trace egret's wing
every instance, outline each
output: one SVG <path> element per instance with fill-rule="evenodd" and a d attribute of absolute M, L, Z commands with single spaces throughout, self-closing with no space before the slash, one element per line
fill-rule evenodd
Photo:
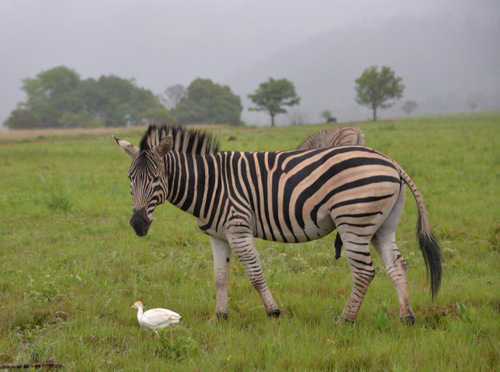
<path fill-rule="evenodd" d="M 176 323 L 180 321 L 181 316 L 175 312 L 165 309 L 158 308 L 156 309 L 152 309 L 145 312 L 142 318 L 142 322 L 152 327 L 156 327 L 160 328 L 166 326 L 171 323 Z"/>

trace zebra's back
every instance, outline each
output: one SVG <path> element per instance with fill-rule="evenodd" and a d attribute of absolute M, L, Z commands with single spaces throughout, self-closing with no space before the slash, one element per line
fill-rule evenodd
<path fill-rule="evenodd" d="M 321 130 L 309 137 L 300 144 L 296 149 L 307 149 L 351 145 L 356 145 L 365 146 L 365 136 L 362 130 L 355 126 L 343 126 L 326 130 Z"/>

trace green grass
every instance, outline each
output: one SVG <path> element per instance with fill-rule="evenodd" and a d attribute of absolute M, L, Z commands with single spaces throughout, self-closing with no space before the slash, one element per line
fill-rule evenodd
<path fill-rule="evenodd" d="M 356 123 L 365 132 L 367 144 L 397 160 L 418 185 L 428 208 L 432 226 L 443 247 L 445 265 L 441 290 L 435 301 L 431 302 L 425 267 L 415 237 L 417 209 L 409 191 L 397 234 L 398 245 L 408 264 L 410 298 L 416 314 L 415 326 L 400 324 L 396 292 L 375 252 L 374 263 L 377 272 L 354 325 L 335 325 L 353 285 L 345 256 L 335 261 L 332 236 L 306 244 L 286 244 L 256 241 L 268 284 L 283 314 L 279 319 L 267 319 L 261 300 L 236 259 L 232 265 L 229 289 L 229 321 L 209 322 L 215 308 L 215 291 L 212 275 L 212 254 L 208 238 L 198 230 L 193 217 L 169 205 L 159 206 L 148 237 L 138 238 L 128 224 L 132 209 L 127 172 L 130 160 L 119 149 L 108 133 L 94 132 L 59 135 L 55 133 L 26 138 L 0 138 L 0 363 L 24 363 L 52 359 L 65 365 L 67 370 L 316 370 L 461 371 L 498 370 L 500 363 L 500 181 L 500 112 L 481 113 Z M 222 149 L 252 151 L 293 149 L 307 136 L 328 125 L 277 128 L 241 128 L 219 127 L 211 129 L 220 136 Z M 178 327 L 161 333 L 159 340 L 137 326 L 136 311 L 128 308 L 138 299 L 148 308 L 165 307 L 180 313 L 184 319 Z M 138 145 L 143 129 L 121 130 L 116 135 Z"/>

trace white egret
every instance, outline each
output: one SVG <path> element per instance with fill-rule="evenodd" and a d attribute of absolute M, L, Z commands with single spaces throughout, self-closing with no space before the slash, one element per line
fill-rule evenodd
<path fill-rule="evenodd" d="M 140 326 L 145 328 L 152 329 L 158 336 L 157 329 L 164 328 L 168 327 L 171 324 L 180 322 L 181 316 L 177 313 L 167 309 L 159 308 L 151 309 L 145 312 L 143 310 L 143 305 L 141 301 L 137 301 L 131 307 L 131 309 L 134 308 L 138 309 L 137 317 Z"/>

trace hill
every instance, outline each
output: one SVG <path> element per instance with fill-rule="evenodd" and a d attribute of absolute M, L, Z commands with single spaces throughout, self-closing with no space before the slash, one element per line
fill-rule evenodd
<path fill-rule="evenodd" d="M 404 96 L 393 108 L 380 112 L 382 117 L 404 116 L 401 105 L 407 100 L 415 100 L 419 106 L 415 113 L 419 115 L 466 111 L 470 110 L 468 102 L 474 102 L 479 110 L 500 109 L 500 23 L 482 23 L 473 19 L 461 21 L 441 17 L 431 18 L 417 18 L 409 16 L 403 16 L 372 26 L 336 29 L 292 46 L 228 77 L 224 83 L 229 85 L 236 94 L 241 95 L 245 108 L 251 107 L 251 102 L 246 98 L 248 93 L 253 93 L 260 83 L 270 78 L 285 78 L 295 83 L 298 95 L 302 97 L 301 104 L 295 113 L 303 123 L 319 121 L 319 113 L 328 108 L 341 122 L 370 119 L 370 110 L 355 103 L 354 82 L 366 67 L 374 65 L 388 65 L 402 78 L 406 87 Z M 244 112 L 244 120 L 249 124 L 269 124 L 266 115 Z M 277 117 L 284 124 L 290 122 L 285 114 Z"/>

